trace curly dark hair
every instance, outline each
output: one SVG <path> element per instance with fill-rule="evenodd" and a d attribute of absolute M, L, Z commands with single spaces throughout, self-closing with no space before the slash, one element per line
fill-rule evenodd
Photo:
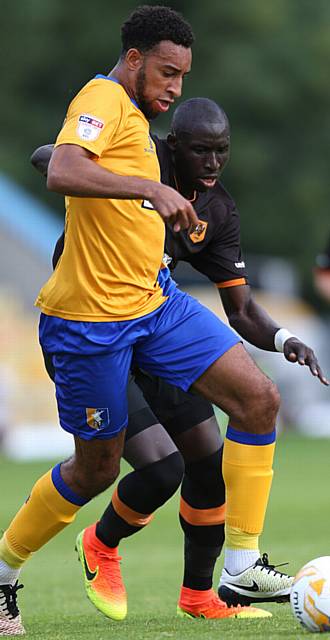
<path fill-rule="evenodd" d="M 131 48 L 136 48 L 142 52 L 146 52 L 150 50 L 161 41 L 168 40 L 176 44 L 189 48 L 194 43 L 194 35 L 190 25 L 179 13 L 168 7 L 159 5 L 155 6 L 144 5 L 137 8 L 128 18 L 123 24 L 121 29 L 122 53 L 126 52 Z"/>

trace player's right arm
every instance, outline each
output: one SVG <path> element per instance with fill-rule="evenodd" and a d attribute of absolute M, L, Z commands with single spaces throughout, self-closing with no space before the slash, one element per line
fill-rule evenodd
<path fill-rule="evenodd" d="M 276 351 L 274 338 L 280 327 L 268 314 L 253 298 L 249 285 L 239 285 L 226 288 L 219 291 L 224 308 L 230 324 L 242 337 L 252 344 L 259 348 L 271 351 Z M 285 340 L 283 350 L 284 355 L 287 360 L 294 363 L 297 362 L 301 365 L 306 365 L 310 370 L 313 376 L 317 376 L 324 385 L 328 386 L 329 382 L 323 373 L 313 350 L 298 338 L 294 336 L 290 336 Z"/>
<path fill-rule="evenodd" d="M 126 199 L 145 199 L 150 201 L 163 220 L 173 225 L 175 232 L 198 223 L 198 218 L 190 202 L 170 187 L 154 181 L 130 176 L 123 176 L 113 173 L 97 164 L 93 159 L 93 153 L 81 146 L 73 144 L 61 144 L 53 150 L 48 168 L 47 181 L 47 189 L 70 196 L 81 197 Z"/>
<path fill-rule="evenodd" d="M 272 351 L 279 350 L 275 338 L 281 328 L 254 299 L 246 279 L 245 264 L 242 258 L 240 246 L 240 226 L 238 213 L 234 207 L 224 223 L 218 230 L 214 228 L 212 241 L 208 243 L 200 254 L 192 254 L 191 265 L 208 277 L 217 286 L 226 315 L 230 324 L 236 332 L 251 344 L 261 349 Z M 298 338 L 287 332 L 290 336 L 285 338 L 281 350 L 288 361 L 309 367 L 311 373 L 319 379 L 325 386 L 329 384 L 320 367 L 316 356 L 312 349 Z M 215 220 L 222 210 L 217 207 L 222 204 L 220 199 L 215 210 Z M 211 208 L 210 216 L 214 215 Z"/>

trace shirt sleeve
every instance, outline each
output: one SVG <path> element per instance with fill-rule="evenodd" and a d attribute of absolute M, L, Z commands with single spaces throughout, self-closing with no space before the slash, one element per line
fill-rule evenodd
<path fill-rule="evenodd" d="M 118 128 L 125 126 L 125 106 L 121 87 L 109 80 L 92 80 L 79 92 L 69 106 L 63 126 L 57 138 L 55 146 L 63 144 L 75 144 L 87 149 L 100 158 L 105 149 L 110 145 L 112 139 Z"/>
<path fill-rule="evenodd" d="M 223 288 L 241 285 L 248 283 L 245 262 L 242 255 L 240 240 L 240 225 L 239 214 L 236 208 L 228 212 L 225 223 L 214 231 L 214 236 L 202 252 L 192 257 L 191 263 L 193 267 L 206 276 L 219 288 Z"/>

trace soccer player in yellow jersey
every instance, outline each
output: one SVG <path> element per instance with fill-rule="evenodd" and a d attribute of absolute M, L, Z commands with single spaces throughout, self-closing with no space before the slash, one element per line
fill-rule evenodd
<path fill-rule="evenodd" d="M 48 187 L 67 196 L 65 248 L 55 271 L 40 293 L 36 304 L 41 308 L 40 343 L 53 358 L 60 426 L 74 435 L 76 453 L 37 481 L 28 500 L 13 519 L 0 542 L 0 635 L 20 635 L 23 630 L 16 601 L 20 568 L 31 555 L 74 519 L 79 508 L 112 484 L 118 475 L 127 421 L 126 383 L 132 361 L 145 370 L 185 390 L 192 388 L 225 411 L 231 419 L 224 445 L 223 467 L 227 496 L 226 530 L 229 566 L 249 567 L 258 547 L 258 536 L 262 528 L 271 483 L 275 436 L 274 424 L 279 402 L 278 392 L 272 382 L 259 371 L 244 349 L 238 337 L 214 315 L 189 296 L 179 291 L 171 279 L 157 280 L 164 243 L 164 221 L 172 222 L 175 230 L 198 225 L 198 218 L 190 202 L 173 189 L 159 183 L 159 169 L 154 146 L 149 136 L 149 119 L 166 110 L 181 91 L 183 77 L 190 70 L 193 35 L 189 26 L 178 14 L 166 7 L 146 6 L 136 10 L 122 27 L 123 50 L 119 62 L 108 76 L 98 76 L 87 84 L 71 103 L 48 170 Z M 126 616 L 126 594 L 121 580 L 117 549 L 109 550 L 89 529 L 88 534 L 78 536 L 79 552 L 94 599 L 108 596 L 107 616 L 120 620 Z M 99 565 L 93 561 L 106 553 L 111 561 L 116 581 L 104 578 L 97 591 L 91 588 L 98 578 Z M 269 337 L 269 349 L 281 348 L 289 333 L 275 326 Z M 321 377 L 321 373 L 315 366 L 314 375 Z"/>
<path fill-rule="evenodd" d="M 268 560 L 268 554 L 250 554 L 251 566 L 242 572 L 235 566 L 231 566 L 232 573 L 227 573 L 227 562 L 231 560 L 230 548 L 226 553 L 226 561 L 219 587 L 220 600 L 212 589 L 214 566 L 224 541 L 225 491 L 221 470 L 222 450 L 221 437 L 212 405 L 199 395 L 183 391 L 150 374 L 134 368 L 134 377 L 128 386 L 129 418 L 123 455 L 134 469 L 120 480 L 109 505 L 99 521 L 79 534 L 77 544 L 87 593 L 94 605 L 107 615 L 112 615 L 111 603 L 117 582 L 114 562 L 108 552 L 118 547 L 122 538 L 134 535 L 149 523 L 153 513 L 174 493 L 182 478 L 180 509 L 180 523 L 184 533 L 184 571 L 177 612 L 181 616 L 221 619 L 236 617 L 267 615 L 264 610 L 240 608 L 232 605 L 289 600 L 293 578 L 275 568 Z M 241 336 L 260 348 L 269 343 L 276 324 L 252 298 L 240 245 L 239 215 L 234 201 L 217 178 L 225 166 L 230 154 L 230 135 L 228 119 L 222 109 L 210 99 L 194 98 L 181 103 L 173 115 L 171 131 L 166 141 L 154 137 L 163 182 L 178 189 L 181 194 L 194 198 L 194 207 L 200 221 L 198 230 L 184 230 L 176 234 L 167 224 L 165 248 L 169 269 L 173 272 L 177 263 L 183 260 L 209 278 L 218 288 L 229 322 Z M 285 341 L 284 357 L 293 353 L 304 358 L 311 371 L 319 363 L 310 348 L 295 339 Z M 45 177 L 54 145 L 47 145 L 36 150 L 30 160 Z M 64 248 L 64 233 L 57 243 L 53 258 L 54 269 Z M 98 565 L 98 576 L 92 578 L 86 569 L 84 557 L 92 568 Z M 52 359 L 45 354 L 46 369 L 54 381 Z M 103 544 L 97 548 L 86 543 L 95 537 Z M 170 271 L 162 268 L 162 278 L 169 277 Z M 231 604 L 227 608 L 224 599 Z"/>

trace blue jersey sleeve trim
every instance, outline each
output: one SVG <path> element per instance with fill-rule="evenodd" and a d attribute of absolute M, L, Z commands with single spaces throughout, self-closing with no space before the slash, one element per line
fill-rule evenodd
<path fill-rule="evenodd" d="M 106 75 L 101 74 L 97 74 L 94 79 L 103 79 L 111 81 L 118 84 L 122 86 L 118 79 L 114 77 L 104 76 Z M 139 109 L 140 109 L 138 104 L 137 103 L 134 99 L 130 98 L 131 102 Z"/>
<path fill-rule="evenodd" d="M 60 472 L 60 463 L 52 469 L 52 473 L 51 475 L 53 483 L 55 487 L 62 497 L 69 502 L 78 506 L 83 506 L 89 502 L 89 500 L 79 496 L 68 487 L 62 478 Z"/>
<path fill-rule="evenodd" d="M 274 443 L 276 439 L 276 428 L 271 433 L 265 434 L 254 434 L 246 432 L 242 432 L 235 429 L 230 426 L 228 426 L 226 434 L 226 438 L 235 442 L 242 444 L 260 446 L 268 445 Z"/>
<path fill-rule="evenodd" d="M 114 82 L 118 84 L 120 84 L 119 80 L 118 79 L 114 77 L 110 77 L 103 74 L 97 74 L 94 79 L 103 79 L 108 80 Z"/>

